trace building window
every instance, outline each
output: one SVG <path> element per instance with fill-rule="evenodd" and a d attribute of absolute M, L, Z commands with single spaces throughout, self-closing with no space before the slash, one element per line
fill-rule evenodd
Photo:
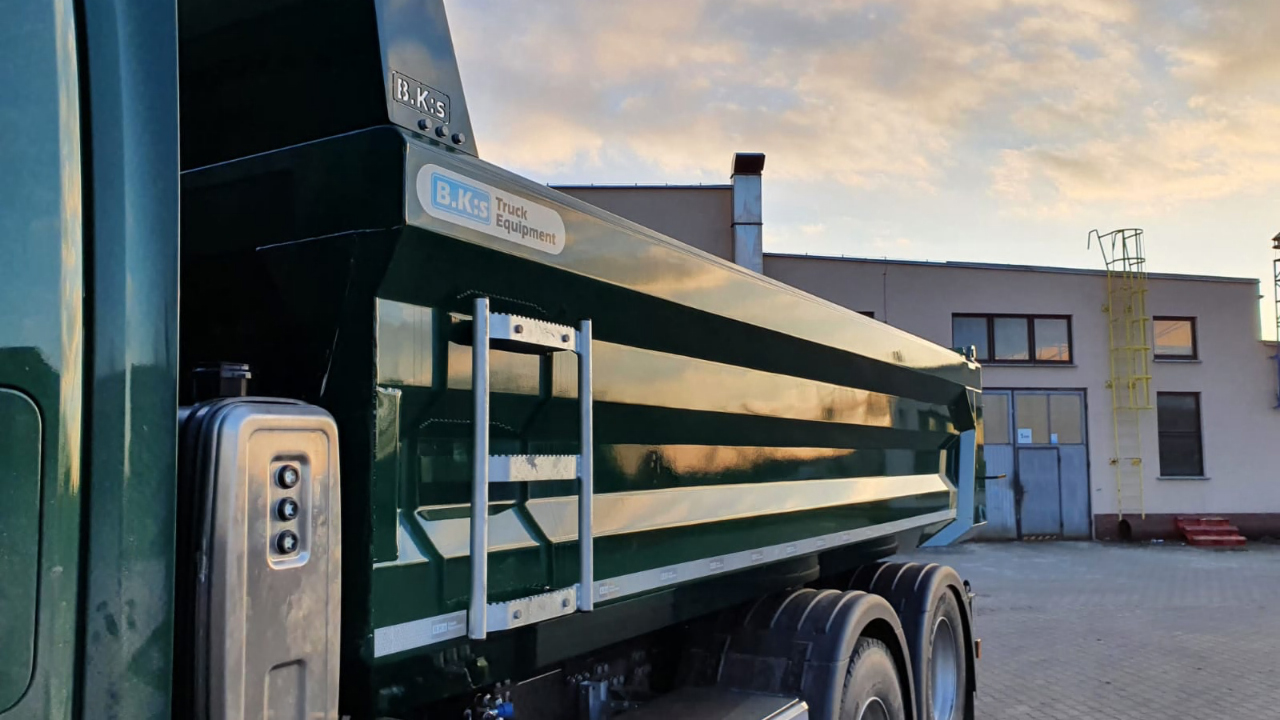
<path fill-rule="evenodd" d="M 1198 358 L 1195 318 L 1187 317 L 1155 317 L 1153 321 L 1154 333 L 1154 359 L 1193 360 Z"/>
<path fill-rule="evenodd" d="M 1166 477 L 1200 477 L 1204 475 L 1199 393 L 1177 392 L 1157 392 L 1157 414 L 1160 475 Z"/>
<path fill-rule="evenodd" d="M 978 361 L 1005 364 L 1069 364 L 1072 360 L 1070 316 L 988 315 L 967 315 L 953 315 L 953 346 L 962 348 L 975 347 Z"/>
<path fill-rule="evenodd" d="M 990 360 L 988 318 L 971 316 L 953 316 L 953 346 L 960 348 L 974 347 L 976 351 L 976 359 L 981 360 Z"/>

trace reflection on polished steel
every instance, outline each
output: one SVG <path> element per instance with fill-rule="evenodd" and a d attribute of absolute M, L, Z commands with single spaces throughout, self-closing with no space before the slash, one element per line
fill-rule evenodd
<path fill-rule="evenodd" d="M 698 718 L 704 720 L 809 720 L 808 705 L 798 698 L 729 690 L 712 687 L 684 687 L 664 694 L 637 709 L 628 711 L 631 716 L 628 720 L 669 720 L 673 718 Z"/>
<path fill-rule="evenodd" d="M 862 451 L 845 448 L 830 448 L 700 445 L 664 445 L 630 444 L 606 446 L 605 450 L 616 465 L 625 471 L 635 474 L 646 465 L 660 462 L 662 467 L 679 476 L 720 476 L 730 472 L 758 471 L 766 462 L 785 467 L 787 472 L 794 472 L 802 465 L 847 459 Z"/>
<path fill-rule="evenodd" d="M 469 553 L 470 520 L 467 514 L 468 504 L 424 508 L 413 514 L 419 525 L 439 554 L 446 560 L 467 557 Z M 537 543 L 512 504 L 506 503 L 506 507 L 489 515 L 489 552 L 501 552 L 536 547 Z M 412 548 L 406 556 L 406 548 L 402 545 L 398 561 L 383 564 L 388 565 L 414 564 L 412 558 L 423 563 L 427 558 L 413 543 L 412 536 L 407 533 L 401 536 L 401 542 L 407 544 Z M 498 507 L 499 503 L 492 503 L 491 508 Z"/>
<path fill-rule="evenodd" d="M 910 475 L 691 487 L 603 494 L 596 498 L 594 537 L 599 537 L 680 527 L 722 521 L 904 498 L 949 490 L 949 486 L 940 474 Z M 572 498 L 542 498 L 528 501 L 528 511 L 545 535 L 554 543 L 577 540 Z"/>
<path fill-rule="evenodd" d="M 507 188 L 556 210 L 565 219 L 567 246 L 562 254 L 537 258 L 538 264 L 554 266 L 602 286 L 622 287 L 650 298 L 773 331 L 788 338 L 811 342 L 884 363 L 921 370 L 956 383 L 976 379 L 976 371 L 958 353 L 888 326 L 849 321 L 850 310 L 700 252 L 640 225 L 620 223 L 600 210 L 501 169 L 472 163 L 461 157 L 448 156 L 425 144 L 413 142 L 406 145 L 404 177 L 413 178 L 423 165 L 434 164 L 462 173 L 482 183 Z M 434 218 L 416 203 L 406 208 L 406 220 L 411 226 L 507 254 L 526 254 L 511 243 Z"/>
<path fill-rule="evenodd" d="M 592 325 L 590 320 L 583 320 L 580 325 L 577 351 L 579 368 L 580 442 L 579 492 L 577 513 L 579 537 L 588 539 L 579 544 L 580 587 L 587 589 L 592 587 L 594 580 L 594 425 L 593 417 L 594 403 L 592 352 Z M 581 592 L 577 597 L 578 609 L 587 612 L 593 610 L 593 595 L 589 592 Z"/>
<path fill-rule="evenodd" d="M 200 556 L 207 569 L 198 576 L 195 589 L 195 660 L 206 681 L 196 702 L 208 708 L 206 720 L 259 716 L 267 702 L 280 713 L 292 717 L 334 717 L 337 711 L 339 674 L 339 632 L 342 606 L 341 547 L 342 518 L 337 424 L 325 410 L 299 403 L 255 399 L 206 406 L 209 418 L 199 430 L 210 447 L 193 479 L 209 485 L 200 495 L 206 498 L 208 518 Z M 270 509 L 287 494 L 301 499 L 302 514 L 296 521 L 279 520 Z M 271 694 L 280 667 L 297 674 L 287 692 Z M 273 538 L 287 533 L 295 537 L 296 549 L 278 555 Z M 296 469 L 299 477 L 287 491 L 274 480 L 287 466 Z"/>
<path fill-rule="evenodd" d="M 572 455 L 495 455 L 489 457 L 489 482 L 493 483 L 568 480 L 576 479 L 579 474 L 579 457 Z"/>
<path fill-rule="evenodd" d="M 948 408 L 881 393 L 606 342 L 594 342 L 597 370 L 592 382 L 596 402 L 654 406 L 674 409 L 746 414 L 787 419 L 940 431 L 948 430 Z M 434 330 L 431 310 L 389 300 L 378 300 L 379 383 L 430 388 L 432 376 L 430 348 Z M 494 350 L 490 358 L 490 392 L 537 396 L 537 357 Z M 448 352 L 448 388 L 464 391 L 471 388 L 469 365 L 470 347 L 450 342 Z M 554 397 L 573 398 L 577 372 L 576 363 L 555 359 Z"/>
<path fill-rule="evenodd" d="M 593 596 L 600 601 L 612 600 L 676 584 L 766 564 L 791 557 L 798 556 L 949 521 L 955 517 L 955 510 L 951 509 L 830 534 L 682 563 L 597 581 L 593 585 Z M 381 657 L 433 644 L 466 635 L 467 610 L 459 611 L 379 628 L 374 631 L 374 657 Z"/>
<path fill-rule="evenodd" d="M 940 474 L 705 486 L 602 494 L 594 496 L 594 538 L 674 528 L 744 518 L 852 505 L 947 491 L 950 487 Z M 464 505 L 424 507 L 417 512 L 418 520 L 438 552 L 446 559 L 466 556 L 469 527 Z M 531 517 L 552 543 L 577 540 L 576 496 L 531 499 L 526 506 Z M 513 508 L 490 516 L 491 552 L 533 547 L 537 544 Z M 452 512 L 459 515 L 449 519 L 428 519 Z"/>
<path fill-rule="evenodd" d="M 509 601 L 489 604 L 487 626 L 488 632 L 497 632 L 516 628 L 573 613 L 580 605 L 578 584 L 571 587 Z"/>
<path fill-rule="evenodd" d="M 469 637 L 482 640 L 486 635 L 487 581 L 488 576 L 487 551 L 488 544 L 489 442 L 489 300 L 481 296 L 474 301 L 473 326 L 472 375 L 475 385 L 473 393 L 473 468 L 470 536 L 471 580 Z"/>
<path fill-rule="evenodd" d="M 516 315 L 502 314 L 493 314 L 490 318 L 490 339 L 510 341 L 524 345 L 555 350 L 572 350 L 575 346 L 577 333 L 570 327 Z"/>

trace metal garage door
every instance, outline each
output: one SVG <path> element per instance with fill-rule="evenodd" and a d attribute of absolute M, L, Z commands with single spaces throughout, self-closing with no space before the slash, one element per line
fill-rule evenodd
<path fill-rule="evenodd" d="M 984 390 L 982 397 L 983 436 L 986 483 L 986 524 L 979 530 L 978 537 L 985 539 L 1017 539 L 1017 511 L 1013 489 L 1014 461 L 1012 434 L 1011 391 Z"/>
<path fill-rule="evenodd" d="M 990 476 L 1008 475 L 1002 479 L 993 478 L 987 481 L 987 526 L 980 536 L 993 539 L 1007 539 L 1044 536 L 1086 539 L 1091 536 L 1084 392 L 1075 390 L 986 390 L 983 395 L 986 474 Z"/>

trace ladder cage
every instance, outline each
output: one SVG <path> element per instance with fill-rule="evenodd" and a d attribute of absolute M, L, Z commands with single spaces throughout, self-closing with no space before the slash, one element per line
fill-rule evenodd
<path fill-rule="evenodd" d="M 1272 238 L 1274 287 L 1274 315 L 1277 345 L 1276 354 L 1272 355 L 1271 359 L 1276 361 L 1277 376 L 1276 395 L 1276 403 L 1273 409 L 1280 409 L 1280 233 Z"/>
<path fill-rule="evenodd" d="M 1127 515 L 1138 515 L 1145 518 L 1143 449 L 1141 427 L 1144 415 L 1153 409 L 1150 390 L 1151 319 L 1146 310 L 1147 278 L 1144 238 L 1142 229 L 1130 228 L 1104 233 L 1094 230 L 1089 234 L 1089 246 L 1097 240 L 1105 268 L 1107 298 L 1102 310 L 1108 317 L 1109 356 L 1108 361 L 1112 408 L 1113 454 L 1110 463 L 1114 470 L 1118 518 L 1122 519 Z"/>

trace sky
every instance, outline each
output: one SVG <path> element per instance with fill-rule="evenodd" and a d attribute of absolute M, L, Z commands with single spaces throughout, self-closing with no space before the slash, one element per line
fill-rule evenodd
<path fill-rule="evenodd" d="M 726 183 L 734 151 L 765 152 L 764 231 L 766 252 L 1101 267 L 1099 249 L 1085 247 L 1090 229 L 1144 228 L 1150 271 L 1259 277 L 1263 336 L 1275 337 L 1271 240 L 1280 227 L 1280 4 L 1267 0 L 656 0 L 445 0 L 481 158 L 545 183 Z"/>

